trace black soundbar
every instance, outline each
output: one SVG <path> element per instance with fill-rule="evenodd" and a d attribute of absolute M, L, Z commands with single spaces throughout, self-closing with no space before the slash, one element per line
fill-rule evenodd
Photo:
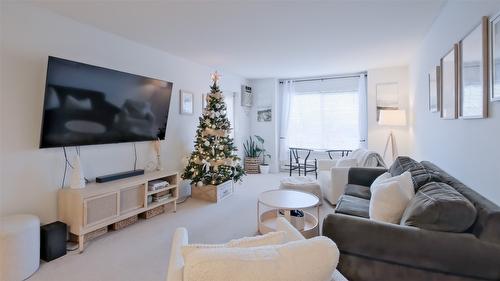
<path fill-rule="evenodd" d="M 121 179 L 136 176 L 145 174 L 143 169 L 138 169 L 136 170 L 135 170 L 123 172 L 112 174 L 96 177 L 96 182 L 98 183 L 102 183 L 117 180 Z"/>

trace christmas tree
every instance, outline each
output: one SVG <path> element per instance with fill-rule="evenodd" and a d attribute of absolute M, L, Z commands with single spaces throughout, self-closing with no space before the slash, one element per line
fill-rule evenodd
<path fill-rule="evenodd" d="M 227 110 L 222 93 L 217 84 L 220 77 L 216 71 L 212 76 L 213 84 L 211 87 L 211 91 L 206 97 L 206 106 L 203 111 L 197 130 L 196 138 L 194 142 L 194 150 L 191 154 L 188 163 L 181 178 L 191 180 L 192 184 L 199 186 L 208 185 L 217 185 L 230 180 L 236 181 L 240 180 L 245 173 L 239 162 L 240 158 L 235 155 L 237 149 L 232 139 L 229 135 L 231 128 L 230 123 L 227 117 Z"/>

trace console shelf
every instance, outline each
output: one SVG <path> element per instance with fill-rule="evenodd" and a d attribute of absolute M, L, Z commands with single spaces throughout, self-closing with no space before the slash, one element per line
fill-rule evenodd
<path fill-rule="evenodd" d="M 114 223 L 137 215 L 157 207 L 170 203 L 174 203 L 174 213 L 176 210 L 176 201 L 178 198 L 178 172 L 156 171 L 139 176 L 103 183 L 92 183 L 81 189 L 74 189 L 66 188 L 59 191 L 58 196 L 58 219 L 69 226 L 70 233 L 78 237 L 79 245 L 79 252 L 83 251 L 84 245 L 84 235 L 101 228 L 106 227 Z M 148 203 L 148 196 L 157 193 L 171 190 L 172 197 L 164 201 Z M 147 191 L 148 182 L 159 179 L 169 181 L 169 186 L 155 191 Z"/>
<path fill-rule="evenodd" d="M 167 186 L 167 187 L 152 191 L 148 191 L 147 194 L 148 195 L 150 195 L 155 194 L 160 192 L 169 190 L 173 188 L 177 188 L 177 185 L 171 185 Z"/>

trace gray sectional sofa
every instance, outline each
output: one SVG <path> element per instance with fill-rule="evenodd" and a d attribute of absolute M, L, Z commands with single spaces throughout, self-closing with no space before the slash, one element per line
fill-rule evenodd
<path fill-rule="evenodd" d="M 350 168 L 345 194 L 339 200 L 334 214 L 330 214 L 324 219 L 322 233 L 335 241 L 341 252 L 340 260 L 338 269 L 350 280 L 406 280 L 451 280 L 455 281 L 476 280 L 500 280 L 500 207 L 493 203 L 442 170 L 432 163 L 424 161 L 419 163 L 409 157 L 399 157 L 389 170 L 393 176 L 408 171 L 412 174 L 415 190 L 419 195 L 428 196 L 422 190 L 434 184 L 434 194 L 439 187 L 450 186 L 462 196 L 473 209 L 470 227 L 460 232 L 440 231 L 434 230 L 459 224 L 469 219 L 457 210 L 458 216 L 452 210 L 454 205 L 439 204 L 440 194 L 426 203 L 413 202 L 417 207 L 428 208 L 417 204 L 436 205 L 435 214 L 426 213 L 426 220 L 436 220 L 436 228 L 428 224 L 421 224 L 426 227 L 418 227 L 418 222 L 409 227 L 408 221 L 392 224 L 369 220 L 370 186 L 376 177 L 388 170 L 376 168 Z"/>

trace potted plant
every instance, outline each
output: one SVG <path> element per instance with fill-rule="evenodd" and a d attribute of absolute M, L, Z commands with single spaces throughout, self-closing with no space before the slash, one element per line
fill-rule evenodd
<path fill-rule="evenodd" d="M 270 160 L 271 156 L 271 155 L 267 153 L 266 149 L 264 147 L 264 139 L 261 137 L 257 135 L 255 135 L 255 137 L 258 141 L 260 144 L 259 150 L 262 155 L 262 162 L 259 166 L 261 175 L 262 174 L 268 174 L 269 172 L 270 167 L 268 163 L 266 163 L 266 157 L 269 157 Z"/>
<path fill-rule="evenodd" d="M 259 164 L 260 160 L 259 159 L 261 152 L 260 148 L 252 137 L 248 137 L 250 138 L 243 144 L 245 153 L 244 168 L 245 172 L 249 174 L 255 174 L 259 173 Z"/>

